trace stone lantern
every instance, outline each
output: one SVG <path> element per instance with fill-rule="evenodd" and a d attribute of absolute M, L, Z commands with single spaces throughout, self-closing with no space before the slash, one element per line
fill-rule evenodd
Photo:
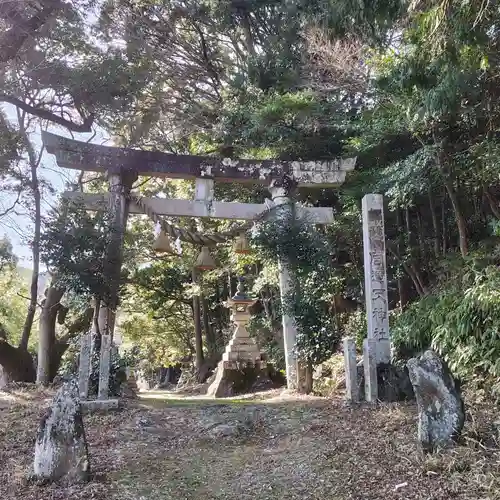
<path fill-rule="evenodd" d="M 249 311 L 250 307 L 256 303 L 257 299 L 252 298 L 246 293 L 243 279 L 240 277 L 236 294 L 225 303 L 232 311 L 231 319 L 236 325 L 234 333 L 225 350 L 217 368 L 216 378 L 209 388 L 207 394 L 216 397 L 232 396 L 236 391 L 242 392 L 250 387 L 266 364 L 262 361 L 260 351 L 254 339 L 250 337 L 246 328 L 251 316 Z"/>

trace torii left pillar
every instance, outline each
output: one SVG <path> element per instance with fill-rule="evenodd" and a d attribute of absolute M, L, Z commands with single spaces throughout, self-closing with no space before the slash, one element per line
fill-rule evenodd
<path fill-rule="evenodd" d="M 101 338 L 98 396 L 96 402 L 88 402 L 88 406 L 105 407 L 114 407 L 118 405 L 118 400 L 109 399 L 109 383 L 112 343 L 119 297 L 120 278 L 123 256 L 123 244 L 129 212 L 129 196 L 133 182 L 138 178 L 137 173 L 130 171 L 117 172 L 108 170 L 109 196 L 108 208 L 110 237 L 103 265 L 103 273 L 105 277 L 107 289 L 99 309 L 97 322 Z"/>

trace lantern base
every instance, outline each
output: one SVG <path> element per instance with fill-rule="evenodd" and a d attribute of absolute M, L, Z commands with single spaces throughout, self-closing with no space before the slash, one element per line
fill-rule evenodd
<path fill-rule="evenodd" d="M 266 369 L 266 363 L 263 361 L 254 363 L 252 362 L 228 361 L 221 360 L 218 365 L 215 379 L 208 389 L 207 396 L 218 398 L 229 397 L 251 391 L 255 383 L 261 378 L 269 379 Z M 268 380 L 272 385 L 272 380 Z"/>

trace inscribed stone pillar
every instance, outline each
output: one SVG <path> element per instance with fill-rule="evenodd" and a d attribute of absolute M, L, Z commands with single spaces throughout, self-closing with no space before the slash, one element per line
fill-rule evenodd
<path fill-rule="evenodd" d="M 282 318 L 284 346 L 286 370 L 287 389 L 297 389 L 298 385 L 298 379 L 297 361 L 294 350 L 297 334 L 297 328 L 296 323 L 293 317 L 283 311 Z M 274 181 L 269 188 L 273 202 L 277 205 L 286 204 L 290 202 L 290 195 L 294 185 L 290 178 L 286 178 Z M 292 277 L 291 270 L 285 259 L 280 256 L 278 263 L 280 294 L 282 299 L 292 291 Z M 286 210 L 292 211 L 293 207 L 290 205 Z"/>
<path fill-rule="evenodd" d="M 355 403 L 359 401 L 359 396 L 357 374 L 357 368 L 356 349 L 355 340 L 352 338 L 344 338 L 343 341 L 345 368 L 346 398 L 348 402 Z"/>
<path fill-rule="evenodd" d="M 368 328 L 367 337 L 376 341 L 376 356 L 377 364 L 390 362 L 390 343 L 388 313 L 388 301 L 386 267 L 385 239 L 383 205 L 383 196 L 378 194 L 366 194 L 362 201 L 363 235 L 365 282 L 367 324 Z"/>
<path fill-rule="evenodd" d="M 92 332 L 87 332 L 82 335 L 80 348 L 79 365 L 79 394 L 81 399 L 85 401 L 88 397 L 89 385 L 89 380 L 91 368 L 92 346 Z"/>

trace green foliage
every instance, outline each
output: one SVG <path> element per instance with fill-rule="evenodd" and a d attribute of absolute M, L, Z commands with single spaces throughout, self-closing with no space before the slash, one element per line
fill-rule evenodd
<path fill-rule="evenodd" d="M 129 313 L 126 318 L 121 324 L 121 328 L 127 340 L 137 347 L 139 359 L 149 362 L 153 366 L 166 366 L 179 361 L 192 353 L 193 347 L 192 331 L 192 315 L 188 309 L 184 308 L 174 311 L 166 317 L 156 316 L 152 314 Z"/>
<path fill-rule="evenodd" d="M 15 346 L 20 339 L 26 315 L 27 300 L 23 297 L 28 297 L 29 295 L 27 284 L 21 277 L 15 267 L 6 267 L 0 271 L 0 324 L 5 330 L 8 336 L 7 340 Z"/>
<path fill-rule="evenodd" d="M 236 1 L 131 2 L 120 0 L 102 2 L 95 35 L 100 42 L 124 41 L 97 52 L 86 36 L 78 12 L 56 24 L 53 38 L 43 37 L 46 58 L 56 70 L 50 75 L 25 70 L 59 96 L 69 93 L 82 113 L 95 112 L 119 144 L 179 153 L 298 160 L 357 156 L 356 168 L 339 190 L 299 188 L 297 198 L 303 204 L 332 207 L 335 221 L 319 230 L 307 221 L 293 222 L 285 208 L 275 211 L 276 218 L 257 225 L 250 235 L 256 254 L 242 257 L 223 244 L 212 250 L 221 268 L 202 275 L 195 285 L 190 272 L 198 250 L 183 244 L 180 257 L 156 258 L 144 249 L 151 243 L 151 223 L 134 217 L 126 243 L 125 267 L 129 273 L 122 297 L 124 333 L 152 363 L 168 363 L 194 352 L 192 294 L 203 292 L 207 322 L 224 342 L 230 321 L 223 302 L 234 288 L 234 275 L 245 274 L 261 304 L 250 326 L 254 335 L 280 368 L 283 362 L 280 330 L 282 308 L 293 314 L 299 326 L 298 354 L 316 364 L 330 355 L 342 335 L 354 336 L 359 347 L 366 330 L 364 313 L 355 307 L 363 302 L 363 276 L 360 201 L 366 193 L 381 192 L 387 201 L 385 219 L 390 309 L 397 311 L 401 300 L 406 312 L 392 315 L 395 342 L 401 357 L 433 345 L 447 356 L 456 372 L 466 377 L 478 371 L 497 374 L 493 359 L 496 304 L 494 268 L 486 256 L 486 241 L 499 233 L 500 204 L 498 129 L 500 125 L 498 49 L 500 13 L 493 2 L 308 1 Z M 106 221 L 75 210 L 64 223 L 54 216 L 42 244 L 46 263 L 59 269 L 69 287 L 84 295 L 106 294 L 102 263 L 107 240 Z M 263 186 L 216 183 L 217 200 L 261 203 L 268 194 Z M 139 190 L 147 196 L 192 197 L 192 181 L 145 180 Z M 276 256 L 286 261 L 296 276 L 291 294 L 280 302 Z M 217 232 L 232 226 L 232 221 L 201 220 L 188 227 Z M 15 134 L 6 134 L 0 150 L 15 154 Z M 324 43 L 311 53 L 309 30 L 318 30 Z M 338 299 L 353 299 L 347 310 L 332 310 L 332 304 Z M 466 254 L 479 247 L 483 256 L 471 263 Z M 90 53 L 69 68 L 72 53 Z M 5 84 L 17 85 L 16 75 L 9 74 Z M 87 185 L 87 189 L 101 187 L 101 180 Z M 187 227 L 192 221 L 172 220 Z M 351 88 L 345 81 L 360 83 Z"/>
<path fill-rule="evenodd" d="M 366 337 L 367 327 L 366 313 L 362 310 L 358 310 L 348 315 L 345 319 L 344 326 L 344 332 L 346 337 L 350 337 L 355 339 L 356 343 L 357 349 L 361 351 L 363 347 L 363 342 Z"/>
<path fill-rule="evenodd" d="M 500 344 L 498 337 L 500 330 L 500 272 L 497 265 L 482 266 L 472 263 L 463 268 L 461 273 L 455 276 L 453 280 L 448 280 L 443 288 L 413 304 L 396 319 L 392 334 L 397 354 L 401 357 L 406 358 L 427 348 L 431 347 L 444 356 L 454 374 L 461 378 L 470 380 L 476 375 L 495 378 L 500 381 Z"/>
<path fill-rule="evenodd" d="M 336 287 L 336 279 L 331 270 L 331 257 L 328 251 L 326 238 L 305 221 L 296 219 L 290 207 L 282 207 L 273 217 L 255 226 L 252 233 L 252 242 L 258 250 L 262 258 L 275 261 L 279 257 L 288 265 L 292 276 L 290 294 L 282 298 L 282 306 L 289 315 L 295 318 L 298 331 L 296 349 L 298 356 L 318 364 L 330 357 L 337 347 L 340 335 L 328 307 Z"/>
<path fill-rule="evenodd" d="M 0 272 L 9 270 L 15 267 L 17 263 L 17 258 L 13 252 L 13 248 L 11 243 L 8 239 L 4 237 L 4 238 L 0 239 Z"/>
<path fill-rule="evenodd" d="M 109 216 L 106 211 L 89 214 L 81 204 L 63 204 L 61 210 L 50 215 L 47 222 L 46 228 L 41 237 L 40 246 L 43 261 L 49 269 L 56 270 L 60 283 L 64 286 L 78 294 L 83 294 L 89 297 L 105 297 L 108 292 L 110 284 L 104 272 L 106 250 L 112 236 L 108 228 Z"/>
<path fill-rule="evenodd" d="M 269 260 L 274 260 L 278 255 L 286 256 L 287 262 L 293 267 L 305 270 L 314 269 L 316 262 L 327 257 L 326 239 L 321 236 L 318 231 L 314 230 L 306 218 L 298 221 L 291 205 L 283 205 L 273 210 L 272 218 L 253 226 L 251 234 L 251 242 L 259 251 L 262 257 Z"/>

